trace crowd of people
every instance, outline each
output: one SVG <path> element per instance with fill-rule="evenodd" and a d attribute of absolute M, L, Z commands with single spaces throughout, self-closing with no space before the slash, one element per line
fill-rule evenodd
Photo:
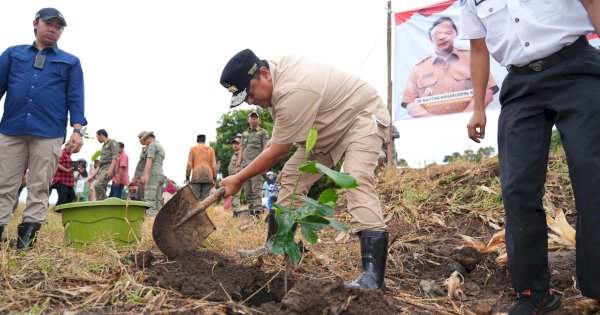
<path fill-rule="evenodd" d="M 551 0 L 541 7 L 530 1 L 510 0 L 500 1 L 462 0 L 462 37 L 471 41 L 470 63 L 473 91 L 473 115 L 467 127 L 469 138 L 477 142 L 485 136 L 487 98 L 496 88 L 489 72 L 490 55 L 509 71 L 500 91 L 499 153 L 503 200 L 506 213 L 507 251 L 513 286 L 520 298 L 509 314 L 541 314 L 558 308 L 561 300 L 551 293 L 547 249 L 547 228 L 542 203 L 546 167 L 552 127 L 557 126 L 564 142 L 578 211 L 577 248 L 577 273 L 582 295 L 600 300 L 599 246 L 600 162 L 597 140 L 600 136 L 600 128 L 594 118 L 598 112 L 600 52 L 589 45 L 585 35 L 600 28 L 600 6 L 592 0 L 571 1 Z M 293 55 L 266 60 L 258 58 L 249 48 L 234 55 L 224 67 L 219 83 L 232 94 L 230 108 L 246 103 L 270 110 L 274 123 L 272 137 L 261 127 L 258 111 L 249 112 L 248 129 L 230 141 L 235 151 L 229 164 L 230 175 L 221 181 L 236 216 L 251 218 L 261 213 L 262 198 L 275 199 L 279 203 L 290 208 L 293 193 L 305 195 L 322 174 L 299 173 L 298 167 L 308 158 L 331 168 L 343 158 L 344 170 L 356 179 L 358 187 L 347 191 L 347 209 L 351 216 L 352 232 L 360 239 L 362 274 L 347 286 L 367 290 L 384 289 L 389 235 L 375 188 L 374 172 L 382 146 L 390 137 L 390 115 L 374 87 L 358 77 L 331 66 Z M 57 189 L 60 203 L 72 201 L 74 181 L 87 177 L 91 200 L 105 200 L 108 184 L 112 181 L 110 196 L 123 197 L 123 187 L 130 187 L 128 197 L 148 202 L 150 216 L 160 211 L 165 177 L 161 169 L 166 153 L 151 130 L 137 135 L 143 147 L 132 181 L 128 180 L 128 163 L 123 144 L 109 138 L 106 129 L 97 130 L 96 137 L 103 147 L 88 173 L 85 161 L 70 161 L 70 155 L 79 151 L 83 143 L 83 126 L 88 125 L 84 114 L 83 75 L 78 57 L 58 49 L 57 43 L 67 23 L 63 15 L 55 8 L 44 8 L 36 14 L 33 23 L 35 38 L 34 44 L 9 47 L 0 57 L 0 97 L 6 94 L 4 111 L 0 126 L 0 238 L 11 216 L 20 187 L 27 187 L 27 200 L 18 229 L 17 249 L 29 248 L 46 217 L 50 189 Z M 204 135 L 197 135 L 197 145 L 190 149 L 185 177 L 200 199 L 206 197 L 215 184 L 218 165 Z M 267 254 L 270 250 L 278 225 L 267 202 L 269 224 L 265 245 L 240 254 Z M 450 19 L 436 21 L 430 32 L 432 43 L 435 39 L 456 36 L 457 28 Z M 447 45 L 447 49 L 438 49 L 437 56 L 466 60 L 467 56 Z M 269 172 L 274 165 L 285 159 L 293 146 L 299 146 L 278 176 Z M 309 153 L 304 145 L 306 135 L 314 126 L 320 135 Z M 249 209 L 239 207 L 240 189 L 245 191 Z M 67 119 L 74 130 L 67 134 Z M 266 184 L 261 178 L 266 173 Z"/>

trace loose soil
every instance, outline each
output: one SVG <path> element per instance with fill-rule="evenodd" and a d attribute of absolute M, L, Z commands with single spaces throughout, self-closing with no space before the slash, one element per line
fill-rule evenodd
<path fill-rule="evenodd" d="M 498 161 L 482 165 L 479 169 L 435 168 L 421 171 L 420 176 L 410 172 L 379 180 L 390 184 L 378 187 L 390 233 L 390 242 L 387 266 L 385 291 L 366 292 L 346 289 L 343 284 L 353 280 L 360 272 L 359 244 L 356 238 L 334 240 L 338 234 L 324 233 L 319 243 L 311 247 L 300 266 L 290 268 L 288 293 L 284 292 L 284 275 L 281 258 L 269 256 L 243 259 L 221 255 L 205 248 L 173 261 L 157 255 L 151 266 L 145 268 L 151 273 L 150 284 L 172 289 L 191 298 L 230 304 L 223 313 L 232 314 L 486 314 L 506 313 L 517 298 L 511 287 L 510 275 L 506 266 L 497 264 L 498 253 L 482 253 L 466 244 L 460 234 L 469 236 L 485 244 L 503 223 L 503 209 L 496 204 L 478 209 L 470 202 L 482 197 L 473 193 L 483 186 L 493 193 L 497 189 Z M 592 307 L 582 299 L 575 280 L 575 255 L 572 248 L 549 252 L 549 265 L 552 274 L 551 291 L 562 299 L 563 305 L 551 314 L 591 314 Z M 460 287 L 465 294 L 462 299 L 448 299 L 444 281 L 455 271 L 459 271 L 464 281 Z M 566 210 L 569 221 L 573 222 L 574 206 L 572 196 L 550 189 L 556 197 L 546 200 Z M 418 186 L 418 182 L 434 184 L 428 188 L 428 195 L 415 203 L 406 202 L 408 189 L 427 189 Z M 338 219 L 349 223 L 343 200 L 338 205 Z M 232 302 L 246 306 L 243 312 L 231 306 Z M 469 192 L 458 196 L 457 187 Z M 455 207 L 459 203 L 468 206 Z"/>

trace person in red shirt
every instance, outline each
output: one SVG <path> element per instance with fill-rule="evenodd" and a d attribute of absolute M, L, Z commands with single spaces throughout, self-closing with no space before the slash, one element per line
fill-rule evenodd
<path fill-rule="evenodd" d="M 58 199 L 56 206 L 63 204 L 72 202 L 75 200 L 74 183 L 74 170 L 72 164 L 71 155 L 72 147 L 68 142 L 63 149 L 60 157 L 57 171 L 51 184 L 49 194 L 52 192 L 52 189 L 56 189 L 58 194 Z"/>
<path fill-rule="evenodd" d="M 128 168 L 129 164 L 128 160 L 128 156 L 124 150 L 124 143 L 119 142 L 119 157 L 117 161 L 117 166 L 118 170 L 116 171 L 112 181 L 111 191 L 110 192 L 109 197 L 114 197 L 123 199 L 122 194 L 123 187 L 129 185 L 128 172 Z"/>

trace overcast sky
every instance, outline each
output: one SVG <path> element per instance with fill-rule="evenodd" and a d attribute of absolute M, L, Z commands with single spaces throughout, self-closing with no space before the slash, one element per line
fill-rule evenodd
<path fill-rule="evenodd" d="M 209 141 L 215 141 L 217 121 L 228 109 L 230 94 L 218 83 L 222 69 L 233 54 L 250 47 L 262 59 L 292 53 L 296 53 L 331 64 L 362 77 L 377 88 L 383 98 L 387 100 L 386 31 L 386 0 L 248 0 L 206 1 L 108 0 L 102 1 L 30 0 L 26 1 L 2 1 L 0 8 L 2 13 L 0 44 L 1 51 L 16 44 L 31 44 L 34 39 L 32 23 L 35 13 L 42 7 L 54 7 L 63 13 L 68 24 L 59 42 L 60 48 L 81 58 L 85 80 L 87 128 L 92 137 L 99 128 L 107 129 L 109 137 L 125 143 L 130 162 L 131 177 L 141 148 L 136 137 L 141 130 L 153 130 L 166 151 L 164 170 L 166 175 L 182 185 L 189 147 L 195 145 L 196 134 L 205 133 Z M 480 146 L 472 142 L 466 136 L 466 124 L 471 114 L 465 114 L 395 122 L 402 136 L 396 143 L 399 157 L 405 158 L 413 168 L 435 161 L 441 163 L 445 155 L 469 148 L 476 150 L 481 146 L 496 146 L 496 129 L 497 111 L 489 112 L 486 138 Z M 412 9 L 438 0 L 398 0 L 392 4 L 395 12 Z M 72 157 L 89 159 L 101 146 L 94 138 L 85 141 L 82 151 Z M 244 104 L 241 109 L 250 108 Z"/>

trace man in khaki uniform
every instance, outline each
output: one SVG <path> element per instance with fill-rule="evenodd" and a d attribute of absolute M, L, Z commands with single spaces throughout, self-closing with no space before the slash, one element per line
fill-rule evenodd
<path fill-rule="evenodd" d="M 146 214 L 155 216 L 162 206 L 163 185 L 165 184 L 165 177 L 162 168 L 165 156 L 165 151 L 157 140 L 156 142 L 155 136 L 152 131 L 144 133 L 143 139 L 147 145 L 145 167 L 142 175 L 140 179 L 140 183 L 145 186 L 144 191 L 144 201 L 150 205 L 150 208 L 146 210 Z"/>
<path fill-rule="evenodd" d="M 249 114 L 248 118 L 249 128 L 242 133 L 242 140 L 238 163 L 240 169 L 247 167 L 264 149 L 269 140 L 267 131 L 259 126 L 260 122 L 260 117 L 257 111 L 253 110 Z M 245 181 L 243 185 L 243 189 L 246 196 L 249 212 L 242 212 L 241 215 L 246 216 L 250 214 L 258 217 L 261 210 L 261 204 L 262 174 L 258 174 Z"/>
<path fill-rule="evenodd" d="M 272 138 L 263 152 L 238 174 L 225 178 L 220 184 L 226 188 L 226 195 L 236 194 L 245 180 L 264 172 L 285 158 L 294 144 L 300 144 L 299 148 L 284 166 L 281 189 L 278 198 L 278 203 L 289 206 L 292 191 L 299 174 L 298 167 L 303 163 L 306 152 L 304 145 L 306 137 L 312 127 L 316 127 L 319 137 L 309 157 L 331 168 L 344 156 L 344 168 L 358 181 L 358 187 L 348 190 L 348 210 L 351 215 L 353 232 L 359 234 L 362 257 L 363 274 L 349 286 L 370 290 L 383 288 L 387 252 L 388 234 L 375 188 L 374 170 L 380 148 L 387 136 L 390 117 L 385 105 L 373 87 L 361 79 L 330 66 L 307 60 L 298 56 L 286 56 L 268 61 L 259 59 L 251 50 L 246 49 L 233 56 L 223 70 L 220 83 L 232 93 L 231 108 L 245 102 L 270 109 L 274 122 Z M 296 189 L 297 194 L 305 195 L 314 182 L 322 175 L 302 173 Z M 269 224 L 269 237 L 276 232 L 277 224 Z M 256 252 L 264 252 L 271 247 L 268 243 Z M 268 219 L 274 221 L 273 214 Z"/>
<path fill-rule="evenodd" d="M 114 176 L 114 171 L 117 166 L 117 161 L 119 157 L 119 145 L 117 141 L 109 138 L 106 130 L 102 129 L 97 131 L 96 136 L 98 142 L 102 144 L 102 148 L 100 152 L 99 161 L 99 169 L 96 182 L 95 180 L 94 188 L 96 196 L 96 200 L 100 201 L 107 198 L 106 192 L 108 183 Z"/>
<path fill-rule="evenodd" d="M 239 169 L 237 165 L 239 158 L 241 137 L 235 137 L 231 142 L 233 150 L 233 154 L 228 167 L 228 171 L 229 175 L 234 175 L 238 173 Z M 236 216 L 242 215 L 240 213 L 240 193 L 239 191 L 235 194 L 230 196 L 232 209 L 233 209 L 233 215 Z"/>
<path fill-rule="evenodd" d="M 435 52 L 415 65 L 412 69 L 406 83 L 402 105 L 412 117 L 421 117 L 446 114 L 472 111 L 474 104 L 471 92 L 462 96 L 457 96 L 451 100 L 443 101 L 437 100 L 418 104 L 416 99 L 449 93 L 469 90 L 473 88 L 470 72 L 470 51 L 454 47 L 454 41 L 458 34 L 456 25 L 450 17 L 441 17 L 435 21 L 429 31 L 429 38 L 433 45 Z M 492 101 L 493 95 L 499 90 L 496 83 L 490 73 L 485 99 L 486 106 Z"/>

